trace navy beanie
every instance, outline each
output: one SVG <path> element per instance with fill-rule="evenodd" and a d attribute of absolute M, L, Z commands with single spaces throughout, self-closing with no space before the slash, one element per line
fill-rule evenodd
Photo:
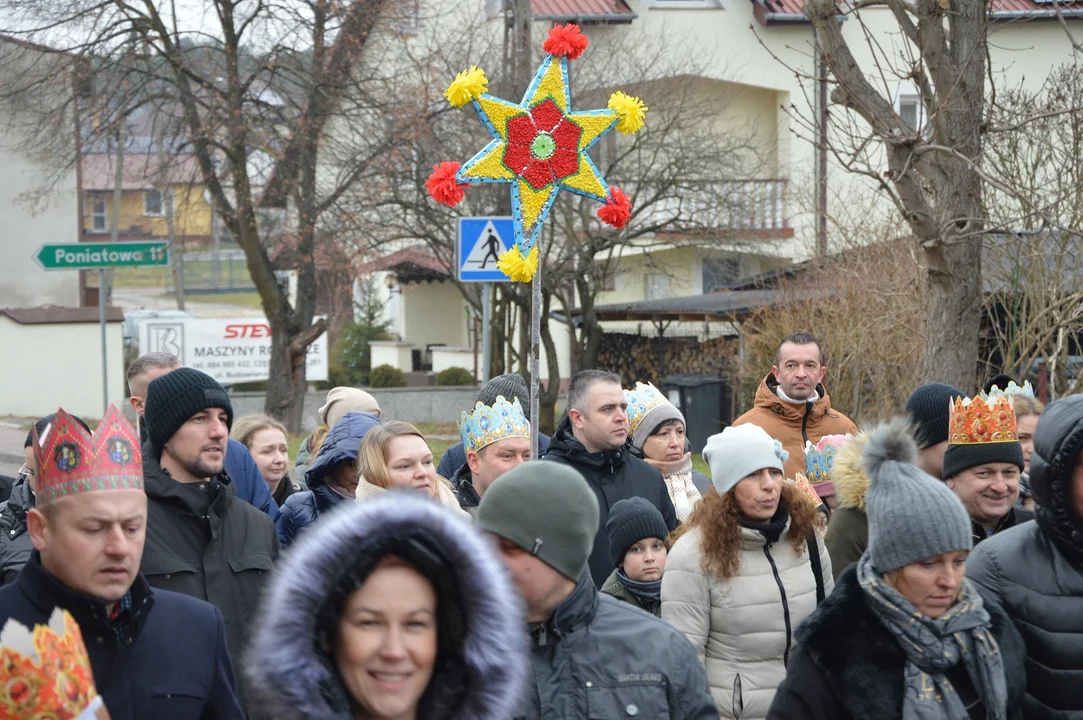
<path fill-rule="evenodd" d="M 611 557 L 615 567 L 620 567 L 629 548 L 641 540 L 648 538 L 658 538 L 664 541 L 669 534 L 669 530 L 659 510 L 649 501 L 640 497 L 633 497 L 628 499 L 620 500 L 611 507 L 606 525 L 609 541 Z"/>
<path fill-rule="evenodd" d="M 964 392 L 952 386 L 941 383 L 929 383 L 919 387 L 912 393 L 905 406 L 906 412 L 913 421 L 918 449 L 923 449 L 948 441 L 950 406 L 951 402 L 957 398 L 966 397 Z"/>
<path fill-rule="evenodd" d="M 194 415 L 209 408 L 221 408 L 227 412 L 227 428 L 232 428 L 233 408 L 228 394 L 216 380 L 201 371 L 182 367 L 156 378 L 149 384 L 145 404 L 144 418 L 150 442 L 159 454 L 166 443 L 184 423 Z"/>

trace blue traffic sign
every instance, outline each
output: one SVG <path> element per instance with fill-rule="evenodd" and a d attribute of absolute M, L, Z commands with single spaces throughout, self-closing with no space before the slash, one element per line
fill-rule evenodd
<path fill-rule="evenodd" d="M 511 282 L 510 278 L 497 267 L 498 260 L 514 243 L 514 230 L 512 217 L 461 217 L 458 221 L 457 253 L 458 277 L 461 282 Z"/>

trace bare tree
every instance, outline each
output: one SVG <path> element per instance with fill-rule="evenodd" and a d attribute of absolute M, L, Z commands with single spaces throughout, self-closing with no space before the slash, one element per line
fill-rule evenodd
<path fill-rule="evenodd" d="M 806 8 L 831 75 L 831 100 L 845 112 L 834 114 L 834 155 L 848 170 L 866 175 L 893 202 L 913 235 L 925 272 L 926 343 L 921 365 L 923 379 L 946 381 L 966 388 L 974 385 L 982 303 L 981 246 L 985 226 L 981 164 L 986 58 L 987 7 L 984 3 L 935 0 L 865 0 L 841 6 L 831 0 L 811 0 Z M 911 82 L 920 96 L 919 122 L 909 125 L 897 112 L 887 87 L 899 82 Z M 890 31 L 902 40 L 898 56 L 885 49 L 882 30 L 864 26 L 861 10 L 878 6 L 891 12 Z M 861 29 L 848 31 L 849 38 L 865 38 L 869 60 L 860 65 L 838 18 L 842 12 Z"/>
<path fill-rule="evenodd" d="M 325 330 L 324 321 L 313 322 L 316 288 L 313 254 L 321 215 L 334 210 L 343 193 L 364 175 L 370 155 L 345 152 L 330 163 L 324 157 L 329 125 L 341 117 L 362 114 L 379 103 L 379 90 L 387 87 L 386 75 L 363 71 L 362 55 L 378 30 L 394 42 L 403 5 L 379 0 L 283 0 L 255 3 L 215 0 L 186 16 L 173 5 L 147 0 L 127 4 L 110 0 L 0 0 L 0 16 L 15 19 L 4 32 L 47 44 L 92 63 L 98 88 L 93 97 L 99 108 L 79 107 L 80 116 L 91 114 L 112 117 L 151 102 L 177 109 L 187 141 L 186 151 L 194 155 L 215 210 L 230 237 L 244 250 L 248 267 L 273 333 L 266 411 L 299 430 L 305 389 L 305 357 L 308 346 Z M 265 207 L 280 208 L 297 240 L 297 294 L 294 306 L 280 287 L 260 234 Z M 17 87 L 4 88 L 4 99 L 11 101 L 33 93 L 35 78 L 29 76 Z M 387 42 L 375 44 L 388 53 Z"/>
<path fill-rule="evenodd" d="M 1012 128 L 1023 118 L 1031 119 L 1026 130 L 991 133 L 987 142 L 986 167 L 1020 193 L 1016 195 L 988 186 L 985 198 L 991 222 L 1012 231 L 990 238 L 986 250 L 987 315 L 996 365 L 988 373 L 1006 372 L 1022 378 L 1043 362 L 1050 371 L 1050 391 L 1054 397 L 1077 392 L 1083 385 L 1083 376 L 1069 364 L 1069 355 L 1080 355 L 1079 338 L 1083 328 L 1083 254 L 1080 249 L 1080 230 L 1083 226 L 1083 171 L 1078 160 L 1083 141 L 1083 70 L 1072 64 L 1053 70 L 1041 88 L 1031 91 L 1021 86 L 998 94 L 989 111 L 989 124 L 995 128 Z"/>

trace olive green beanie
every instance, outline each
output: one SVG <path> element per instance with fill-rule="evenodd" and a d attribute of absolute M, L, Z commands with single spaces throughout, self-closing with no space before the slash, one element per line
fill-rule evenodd
<path fill-rule="evenodd" d="M 595 494 L 577 471 L 560 463 L 536 460 L 519 465 L 498 478 L 483 495 L 475 517 L 475 525 L 481 530 L 498 536 L 513 543 L 572 580 L 578 581 L 592 551 L 600 520 L 599 505 Z"/>

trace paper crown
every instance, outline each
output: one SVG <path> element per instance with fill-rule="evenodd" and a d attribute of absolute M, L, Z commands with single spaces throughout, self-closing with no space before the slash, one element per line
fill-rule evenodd
<path fill-rule="evenodd" d="M 530 426 L 518 399 L 509 402 L 501 394 L 490 407 L 481 402 L 477 402 L 473 411 L 469 413 L 463 412 L 461 417 L 460 432 L 464 450 L 478 451 L 495 442 L 509 438 L 530 438 Z"/>
<path fill-rule="evenodd" d="M 637 429 L 647 415 L 656 408 L 665 404 L 670 404 L 668 400 L 653 384 L 637 382 L 634 390 L 623 390 L 628 405 L 627 412 L 629 427 L 629 436 L 634 435 Z"/>
<path fill-rule="evenodd" d="M 102 709 L 102 701 L 95 688 L 92 670 L 78 625 L 68 611 L 55 608 L 47 625 L 37 625 L 32 631 L 16 621 L 9 619 L 0 633 L 0 720 L 23 720 L 29 718 L 42 718 L 50 720 L 65 720 L 101 717 L 107 717 Z"/>
<path fill-rule="evenodd" d="M 990 398 L 1006 397 L 1010 398 L 1019 395 L 1030 398 L 1035 398 L 1034 390 L 1029 381 L 1024 381 L 1023 387 L 1018 385 L 1012 380 L 1002 391 L 995 383 L 991 388 L 988 393 L 983 392 L 979 394 L 980 398 L 987 400 Z"/>
<path fill-rule="evenodd" d="M 809 481 L 815 486 L 830 482 L 830 474 L 833 467 L 837 450 L 851 438 L 851 434 L 837 434 L 822 437 L 815 445 L 806 440 L 805 452 L 806 474 Z"/>
<path fill-rule="evenodd" d="M 977 398 L 957 398 L 951 401 L 949 408 L 949 445 L 966 445 L 996 443 L 1018 442 L 1017 428 L 1015 414 L 1010 400 L 1005 394 L 987 399 Z"/>
<path fill-rule="evenodd" d="M 111 405 L 92 436 L 70 415 L 60 408 L 42 435 L 34 438 L 34 452 L 37 463 L 37 483 L 35 493 L 38 504 L 43 504 L 60 498 L 92 491 L 126 489 L 143 489 L 142 459 L 137 432 L 114 405 Z"/>
<path fill-rule="evenodd" d="M 804 473 L 797 472 L 792 480 L 787 480 L 787 482 L 793 483 L 801 493 L 802 497 L 806 498 L 814 507 L 818 508 L 824 504 L 820 494 Z"/>

